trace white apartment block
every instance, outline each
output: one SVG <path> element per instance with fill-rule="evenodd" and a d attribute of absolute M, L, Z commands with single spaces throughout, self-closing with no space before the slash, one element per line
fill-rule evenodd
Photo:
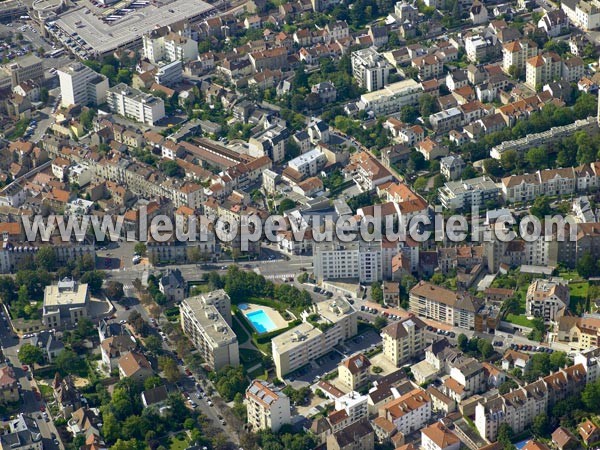
<path fill-rule="evenodd" d="M 381 242 L 377 241 L 370 242 L 356 241 L 345 243 L 337 241 L 335 242 L 323 242 L 314 245 L 313 256 L 314 274 L 319 282 L 334 279 L 357 279 L 362 283 L 369 283 L 382 280 L 382 259 Z"/>
<path fill-rule="evenodd" d="M 183 300 L 180 307 L 182 329 L 185 335 L 189 337 L 192 342 L 210 368 L 216 371 L 227 365 L 234 366 L 239 365 L 239 351 L 237 337 L 227 322 L 220 313 L 217 307 L 207 303 L 199 296 Z"/>
<path fill-rule="evenodd" d="M 389 72 L 392 67 L 383 56 L 378 53 L 374 47 L 354 51 L 351 56 L 353 75 L 356 80 L 358 85 L 365 88 L 370 92 L 381 89 L 388 84 Z"/>
<path fill-rule="evenodd" d="M 85 105 L 91 104 L 96 105 L 104 103 L 106 100 L 107 91 L 109 87 L 108 79 L 104 76 L 95 72 L 95 71 L 79 62 L 75 62 L 61 68 L 57 72 L 59 77 L 61 93 L 62 98 L 61 103 L 62 107 Z"/>
<path fill-rule="evenodd" d="M 585 0 L 563 0 L 561 3 L 561 7 L 567 16 L 571 24 L 585 31 L 597 29 L 600 25 L 600 2 L 596 0 L 587 1 Z"/>
<path fill-rule="evenodd" d="M 267 383 L 261 380 L 254 380 L 247 389 L 245 394 L 248 422 L 252 427 L 253 430 L 270 430 L 274 432 L 278 432 L 282 425 L 291 423 L 290 400 L 286 395 L 274 386 Z"/>
<path fill-rule="evenodd" d="M 500 190 L 494 182 L 488 177 L 483 176 L 476 178 L 467 180 L 446 182 L 444 186 L 438 189 L 439 197 L 443 207 L 447 209 L 453 209 L 472 208 L 476 207 L 483 208 L 487 201 L 497 200 Z"/>
<path fill-rule="evenodd" d="M 547 54 L 535 56 L 527 60 L 526 67 L 526 83 L 531 89 L 536 90 L 538 86 L 539 86 L 552 81 L 556 81 L 560 80 L 562 71 L 562 59 L 555 53 L 549 53 Z"/>
<path fill-rule="evenodd" d="M 305 177 L 315 176 L 327 163 L 327 156 L 317 149 L 314 149 L 293 159 L 288 162 L 288 166 L 296 171 Z"/>
<path fill-rule="evenodd" d="M 170 62 L 178 60 L 185 61 L 196 60 L 198 57 L 198 42 L 190 38 L 174 33 L 170 33 L 164 36 L 156 36 L 152 33 L 142 36 L 143 50 L 144 55 L 150 62 L 155 63 L 161 60 L 165 60 Z"/>
<path fill-rule="evenodd" d="M 509 73 L 511 66 L 524 72 L 525 68 L 526 62 L 529 58 L 536 56 L 538 53 L 538 47 L 536 43 L 528 39 L 523 39 L 514 41 L 504 44 L 502 49 L 503 57 L 502 67 L 505 72 Z"/>
<path fill-rule="evenodd" d="M 381 89 L 361 95 L 360 101 L 366 110 L 370 110 L 379 115 L 389 115 L 399 112 L 404 106 L 417 105 L 420 97 L 423 91 L 422 85 L 411 79 L 407 79 L 389 85 Z"/>
<path fill-rule="evenodd" d="M 133 120 L 152 126 L 165 117 L 165 108 L 163 100 L 130 87 L 123 83 L 121 83 L 111 88 L 107 92 L 107 102 L 112 112 Z"/>
<path fill-rule="evenodd" d="M 431 400 L 429 394 L 421 388 L 417 388 L 389 402 L 382 407 L 379 412 L 379 416 L 385 418 L 394 424 L 397 430 L 406 436 L 413 432 L 424 428 L 431 417 Z"/>
<path fill-rule="evenodd" d="M 497 438 L 498 430 L 501 424 L 505 423 L 509 425 L 515 433 L 520 433 L 529 427 L 537 415 L 548 412 L 548 409 L 560 401 L 575 395 L 583 389 L 585 384 L 597 380 L 598 375 L 597 364 L 597 349 L 593 349 L 585 355 L 576 355 L 576 364 L 559 370 L 543 378 L 501 396 L 492 397 L 481 401 L 475 408 L 475 424 L 480 436 L 490 442 L 494 442 Z"/>
<path fill-rule="evenodd" d="M 335 411 L 339 411 L 343 410 L 346 411 L 348 419 L 348 425 L 367 417 L 368 413 L 368 395 L 362 395 L 355 391 L 351 391 L 341 397 L 335 399 Z"/>
<path fill-rule="evenodd" d="M 179 60 L 175 60 L 167 63 L 162 63 L 158 64 L 157 72 L 154 77 L 156 82 L 157 83 L 164 86 L 172 86 L 182 82 L 183 78 L 183 73 L 182 62 Z"/>
<path fill-rule="evenodd" d="M 459 450 L 461 447 L 461 440 L 456 436 L 452 430 L 448 429 L 445 425 L 440 422 L 435 422 L 435 423 L 421 430 L 421 448 L 424 450 Z"/>
<path fill-rule="evenodd" d="M 474 329 L 475 325 L 475 317 L 480 308 L 476 299 L 466 292 L 462 293 L 458 293 L 436 285 L 422 281 L 411 289 L 409 296 L 409 311 L 426 318 L 431 319 L 454 326 L 467 329 Z"/>
<path fill-rule="evenodd" d="M 537 279 L 532 282 L 528 289 L 526 297 L 526 310 L 528 316 L 540 317 L 546 321 L 554 321 L 558 316 L 559 311 L 565 309 L 570 304 L 570 292 L 568 286 L 562 282 L 562 279 Z"/>
<path fill-rule="evenodd" d="M 357 312 L 344 297 L 339 297 L 314 305 L 313 310 L 303 313 L 303 323 L 292 329 L 272 339 L 272 353 L 277 377 L 283 379 L 285 375 L 297 369 L 328 352 L 336 345 L 356 335 L 357 331 Z M 311 319 L 316 313 L 320 319 L 315 323 Z"/>
<path fill-rule="evenodd" d="M 589 188 L 598 186 L 598 175 L 600 167 L 594 164 L 580 166 L 576 168 L 546 169 L 532 174 L 516 175 L 503 178 L 501 184 L 502 194 L 506 202 L 525 202 L 532 201 L 540 195 L 550 195 L 555 196 L 570 195 L 579 190 L 585 191 Z"/>
<path fill-rule="evenodd" d="M 425 337 L 424 332 L 426 325 L 422 320 L 416 317 L 409 317 L 396 322 L 391 323 L 384 328 L 381 333 L 383 345 L 383 354 L 385 358 L 397 367 L 409 361 L 414 357 L 422 354 L 425 348 Z"/>

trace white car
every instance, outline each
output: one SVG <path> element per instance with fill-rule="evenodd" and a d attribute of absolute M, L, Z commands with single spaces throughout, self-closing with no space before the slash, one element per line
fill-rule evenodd
<path fill-rule="evenodd" d="M 120 320 L 119 323 L 121 324 L 125 324 L 128 322 L 125 320 Z"/>

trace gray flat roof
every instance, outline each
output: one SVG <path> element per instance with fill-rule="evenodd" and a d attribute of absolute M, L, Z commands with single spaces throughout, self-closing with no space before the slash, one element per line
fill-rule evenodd
<path fill-rule="evenodd" d="M 105 23 L 85 7 L 78 8 L 61 15 L 54 23 L 69 35 L 78 35 L 98 53 L 102 54 L 139 39 L 143 35 L 157 27 L 169 25 L 179 21 L 189 19 L 212 10 L 213 6 L 201 0 L 177 0 L 160 7 L 149 5 L 143 8 L 137 9 L 112 24 Z"/>

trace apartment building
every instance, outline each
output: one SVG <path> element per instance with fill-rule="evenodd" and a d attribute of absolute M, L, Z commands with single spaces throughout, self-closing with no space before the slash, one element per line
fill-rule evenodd
<path fill-rule="evenodd" d="M 270 430 L 277 433 L 282 425 L 291 423 L 291 412 L 290 399 L 281 390 L 270 384 L 261 380 L 254 380 L 246 390 L 245 399 L 248 421 L 254 431 L 261 430 Z"/>
<path fill-rule="evenodd" d="M 411 62 L 412 67 L 418 69 L 418 76 L 419 80 L 423 81 L 432 78 L 440 76 L 443 72 L 443 61 L 435 55 L 424 55 L 413 59 Z"/>
<path fill-rule="evenodd" d="M 381 332 L 383 347 L 383 354 L 385 358 L 397 367 L 399 367 L 409 361 L 414 357 L 423 353 L 425 346 L 425 332 L 426 324 L 419 318 L 412 316 L 392 323 L 383 328 Z"/>
<path fill-rule="evenodd" d="M 405 80 L 390 84 L 381 89 L 361 95 L 360 101 L 366 110 L 372 111 L 378 115 L 390 115 L 399 112 L 405 106 L 412 106 L 417 105 L 420 97 L 423 91 L 422 85 L 411 79 Z"/>
<path fill-rule="evenodd" d="M 487 201 L 497 201 L 500 190 L 496 184 L 489 177 L 483 176 L 467 180 L 446 182 L 444 186 L 438 189 L 439 197 L 444 208 L 451 209 L 475 208 L 476 207 L 480 208 L 484 207 Z"/>
<path fill-rule="evenodd" d="M 367 384 L 369 378 L 371 363 L 367 357 L 362 354 L 358 354 L 343 360 L 338 367 L 338 375 L 340 382 L 353 391 L 358 389 Z"/>
<path fill-rule="evenodd" d="M 234 366 L 239 365 L 239 351 L 237 337 L 228 323 L 215 305 L 208 302 L 201 296 L 184 299 L 180 305 L 181 321 L 181 326 L 184 333 L 192 342 L 211 369 L 216 371 L 227 365 Z"/>
<path fill-rule="evenodd" d="M 44 448 L 42 435 L 36 420 L 31 416 L 20 413 L 8 422 L 8 431 L 0 436 L 0 448 L 4 449 L 23 450 L 41 450 Z"/>
<path fill-rule="evenodd" d="M 42 321 L 45 326 L 49 328 L 59 328 L 70 325 L 74 325 L 80 318 L 88 317 L 89 297 L 88 285 L 79 283 L 69 278 L 65 278 L 54 285 L 47 286 L 44 291 Z"/>
<path fill-rule="evenodd" d="M 164 63 L 158 63 L 156 72 L 154 76 L 155 82 L 163 86 L 168 86 L 168 87 L 176 85 L 183 81 L 183 71 L 182 62 L 179 60 L 175 60 L 170 62 Z"/>
<path fill-rule="evenodd" d="M 112 112 L 145 124 L 152 126 L 159 121 L 165 116 L 165 108 L 164 101 L 160 98 L 142 92 L 128 86 L 124 83 L 120 83 L 107 90 L 107 102 L 109 107 Z"/>
<path fill-rule="evenodd" d="M 327 441 L 326 446 L 327 450 L 373 450 L 375 443 L 375 433 L 371 424 L 367 419 L 363 419 L 346 427 L 341 430 L 327 436 Z"/>
<path fill-rule="evenodd" d="M 296 171 L 304 177 L 309 177 L 317 175 L 322 168 L 327 164 L 327 156 L 317 149 L 313 149 L 293 159 L 288 162 L 288 167 Z"/>
<path fill-rule="evenodd" d="M 511 70 L 516 70 L 524 73 L 527 60 L 538 55 L 538 47 L 536 43 L 529 39 L 521 39 L 510 42 L 504 44 L 502 48 L 503 58 L 502 65 L 503 71 L 509 74 Z"/>
<path fill-rule="evenodd" d="M 475 329 L 475 320 L 478 312 L 481 306 L 476 298 L 474 298 L 467 292 L 455 292 L 425 281 L 421 281 L 411 289 L 409 296 L 409 311 L 426 318 L 431 319 L 454 326 L 467 329 Z"/>
<path fill-rule="evenodd" d="M 38 83 L 43 83 L 44 77 L 43 60 L 34 54 L 32 53 L 14 60 L 4 66 L 4 70 L 7 74 L 7 80 L 10 80 L 10 86 L 6 87 L 14 88 L 24 82 L 31 80 Z M 0 70 L 0 75 L 3 73 Z"/>
<path fill-rule="evenodd" d="M 451 155 L 441 158 L 440 163 L 440 171 L 443 176 L 448 180 L 455 180 L 459 179 L 462 173 L 466 166 L 465 162 L 460 155 L 456 156 L 454 155 Z"/>
<path fill-rule="evenodd" d="M 459 450 L 461 446 L 461 441 L 450 429 L 440 422 L 435 422 L 435 423 L 421 430 L 421 448 L 424 450 Z"/>
<path fill-rule="evenodd" d="M 463 125 L 464 119 L 463 113 L 460 108 L 454 107 L 430 115 L 429 118 L 430 123 L 434 131 L 438 133 L 442 133 L 447 132 L 453 129 L 457 129 Z"/>
<path fill-rule="evenodd" d="M 478 393 L 484 392 L 487 388 L 487 377 L 483 365 L 474 358 L 467 358 L 450 368 L 450 377 L 458 383 L 465 398 Z"/>
<path fill-rule="evenodd" d="M 142 37 L 143 51 L 144 56 L 152 63 L 156 63 L 161 60 L 170 61 L 190 61 L 198 59 L 198 42 L 187 36 L 172 32 L 165 33 L 164 27 L 147 34 Z"/>
<path fill-rule="evenodd" d="M 360 188 L 364 191 L 370 191 L 382 184 L 393 180 L 393 175 L 381 162 L 365 151 L 359 153 L 355 153 L 350 157 L 350 162 L 343 170 L 344 175 L 351 177 Z"/>
<path fill-rule="evenodd" d="M 431 399 L 428 393 L 424 390 L 420 388 L 416 388 L 385 404 L 379 411 L 379 416 L 385 418 L 394 424 L 397 430 L 405 435 L 405 436 L 413 432 L 424 428 L 431 417 Z"/>
<path fill-rule="evenodd" d="M 567 16 L 571 24 L 585 31 L 597 29 L 600 25 L 600 3 L 596 0 L 586 1 L 588 0 L 565 0 L 561 2 L 561 8 Z"/>
<path fill-rule="evenodd" d="M 577 168 L 546 169 L 533 174 L 515 175 L 502 179 L 501 184 L 502 197 L 508 202 L 523 202 L 532 201 L 540 195 L 549 195 L 553 196 L 570 195 L 579 190 L 585 191 L 590 187 L 594 187 L 598 185 L 598 173 L 600 168 L 594 164 L 590 165 L 584 165 Z"/>
<path fill-rule="evenodd" d="M 562 70 L 562 75 L 561 79 L 570 83 L 576 83 L 584 77 L 585 73 L 585 64 L 582 58 L 578 56 L 575 56 L 570 58 L 563 61 Z"/>
<path fill-rule="evenodd" d="M 266 69 L 273 70 L 281 70 L 287 68 L 288 64 L 287 60 L 288 52 L 285 47 L 276 47 L 272 49 L 250 53 L 249 58 L 251 64 L 254 72 L 260 72 Z"/>
<path fill-rule="evenodd" d="M 340 241 L 315 243 L 313 250 L 314 275 L 319 282 L 338 279 L 352 279 L 357 280 L 361 283 L 370 283 L 382 280 L 382 265 L 381 242 L 377 241 L 369 242 L 356 240 L 346 243 Z"/>
<path fill-rule="evenodd" d="M 344 297 L 338 297 L 333 299 L 314 305 L 313 310 L 305 312 L 303 316 L 303 323 L 292 329 L 272 339 L 272 351 L 277 377 L 283 379 L 285 375 L 297 369 L 328 352 L 336 345 L 356 335 L 357 331 L 357 312 Z M 319 317 L 315 322 L 314 317 Z"/>
<path fill-rule="evenodd" d="M 526 63 L 526 85 L 534 90 L 549 82 L 558 80 L 561 78 L 562 68 L 562 60 L 559 55 L 553 52 L 541 55 L 538 55 L 528 59 Z"/>
<path fill-rule="evenodd" d="M 106 100 L 109 87 L 108 79 L 104 76 L 95 72 L 95 71 L 79 62 L 73 62 L 57 70 L 60 84 L 61 96 L 61 106 L 66 107 L 72 105 L 79 106 L 103 104 Z"/>
<path fill-rule="evenodd" d="M 532 282 L 527 291 L 526 300 L 526 307 L 527 315 L 542 318 L 546 321 L 555 321 L 559 314 L 563 315 L 570 302 L 570 294 L 568 286 L 562 282 L 562 279 L 537 279 Z"/>
<path fill-rule="evenodd" d="M 600 345 L 600 318 L 594 316 L 584 315 L 584 317 L 576 317 L 566 316 L 558 317 L 554 328 L 553 335 L 557 341 L 569 345 L 571 349 L 580 350 L 585 350 Z"/>
<path fill-rule="evenodd" d="M 592 369 L 598 364 L 597 357 L 576 357 L 577 363 L 566 368 L 562 368 L 550 375 L 500 396 L 493 397 L 480 401 L 475 408 L 475 425 L 481 437 L 491 442 L 496 440 L 500 424 L 507 423 L 515 433 L 520 433 L 531 425 L 535 417 L 542 413 L 547 413 L 549 409 L 559 401 L 569 398 L 582 390 L 586 383 L 595 381 L 598 376 L 597 370 Z"/>
<path fill-rule="evenodd" d="M 389 73 L 392 67 L 382 55 L 380 55 L 374 47 L 370 47 L 352 52 L 351 59 L 353 75 L 359 86 L 364 88 L 370 92 L 381 89 L 388 84 Z"/>

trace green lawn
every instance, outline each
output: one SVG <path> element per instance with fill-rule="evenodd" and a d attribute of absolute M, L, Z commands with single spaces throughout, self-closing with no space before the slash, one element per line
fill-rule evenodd
<path fill-rule="evenodd" d="M 532 321 L 528 319 L 525 315 L 522 315 L 508 314 L 505 319 L 508 322 L 518 325 L 531 328 L 534 328 L 534 325 Z"/>
<path fill-rule="evenodd" d="M 187 436 L 183 433 L 179 433 L 178 435 L 174 436 L 172 436 L 169 440 L 169 449 L 172 450 L 185 450 L 188 446 L 188 441 Z"/>
<path fill-rule="evenodd" d="M 42 384 L 38 384 L 39 389 L 41 394 L 44 398 L 44 399 L 49 400 L 53 398 L 53 389 L 49 386 Z"/>
<path fill-rule="evenodd" d="M 587 301 L 589 292 L 589 283 L 586 281 L 579 282 L 574 282 L 569 284 L 570 296 L 570 304 L 569 309 L 573 312 L 577 314 L 581 314 L 586 312 Z"/>

